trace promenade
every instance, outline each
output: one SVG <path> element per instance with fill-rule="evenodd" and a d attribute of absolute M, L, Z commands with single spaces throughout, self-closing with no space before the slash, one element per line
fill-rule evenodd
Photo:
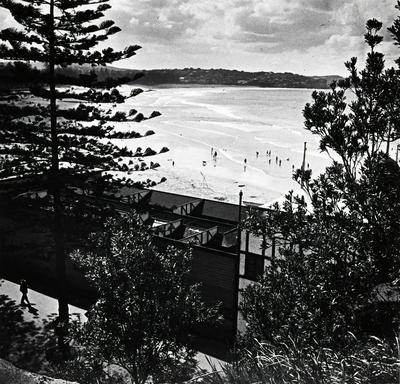
<path fill-rule="evenodd" d="M 58 303 L 56 299 L 32 289 L 29 289 L 28 293 L 28 297 L 31 304 L 31 309 L 26 306 L 20 306 L 24 313 L 24 321 L 29 322 L 34 321 L 38 327 L 42 324 L 42 322 L 52 316 L 57 315 L 58 307 Z M 5 279 L 0 279 L 0 295 L 6 295 L 18 305 L 20 304 L 21 294 L 19 290 L 19 284 Z M 221 361 L 217 359 L 199 352 L 196 356 L 200 369 L 210 370 L 211 368 L 209 362 L 218 367 Z M 85 314 L 86 310 L 73 305 L 69 305 L 70 314 L 79 314 L 84 321 L 86 319 Z"/>

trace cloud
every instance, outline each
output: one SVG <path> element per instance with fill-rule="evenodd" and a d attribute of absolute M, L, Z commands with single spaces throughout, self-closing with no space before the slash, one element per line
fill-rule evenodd
<path fill-rule="evenodd" d="M 272 43 L 277 51 L 283 51 L 297 49 L 306 49 L 310 47 L 321 45 L 334 33 L 335 33 L 341 28 L 331 22 L 331 15 L 315 10 L 311 10 L 300 8 L 296 8 L 287 11 L 280 15 L 265 15 L 259 16 L 247 9 L 237 15 L 236 21 L 240 29 L 233 37 L 239 42 L 248 43 L 261 43 L 265 42 L 269 45 Z"/>
<path fill-rule="evenodd" d="M 326 0 L 303 0 L 300 4 L 300 6 L 305 7 L 307 7 L 321 11 L 325 11 L 329 12 L 330 11 L 334 11 L 335 7 L 337 7 L 338 1 Z"/>
<path fill-rule="evenodd" d="M 196 29 L 199 25 L 200 21 L 194 12 L 193 13 L 188 5 L 189 0 L 173 0 L 168 2 L 159 0 L 143 0 L 139 2 L 138 9 L 130 19 L 129 24 L 129 31 L 143 41 L 155 41 L 164 40 L 173 41 L 190 38 L 194 33 Z"/>
<path fill-rule="evenodd" d="M 367 19 L 374 16 L 380 19 L 388 26 L 393 18 L 394 5 L 392 0 L 380 0 L 378 5 L 376 0 L 223 0 L 212 0 L 138 0 L 132 4 L 127 0 L 118 0 L 116 9 L 120 12 L 120 17 L 125 18 L 129 15 L 128 23 L 124 25 L 125 32 L 144 43 L 149 42 L 155 43 L 163 41 L 167 44 L 182 46 L 207 42 L 213 48 L 238 44 L 238 48 L 251 52 L 262 46 L 280 52 L 296 50 L 305 50 L 323 45 L 333 36 L 340 35 L 345 37 L 362 36 Z M 384 29 L 386 41 L 390 36 Z"/>
<path fill-rule="evenodd" d="M 182 66 L 232 68 L 250 70 L 277 70 L 316 74 L 336 73 L 345 74 L 343 62 L 355 55 L 361 57 L 365 54 L 366 48 L 363 42 L 365 23 L 370 17 L 376 17 L 384 23 L 385 42 L 381 48 L 393 59 L 398 53 L 390 42 L 390 35 L 386 30 L 398 13 L 394 10 L 395 0 L 208 0 L 115 0 L 109 3 L 113 6 L 106 17 L 116 21 L 122 32 L 106 42 L 118 50 L 129 44 L 140 44 L 143 48 L 136 57 L 123 64 L 141 68 L 184 67 Z M 0 23 L 7 26 L 12 22 L 9 16 L 0 10 Z"/>
<path fill-rule="evenodd" d="M 390 65 L 399 54 L 398 49 L 390 43 L 390 37 L 386 29 L 392 22 L 397 13 L 394 8 L 395 0 L 311 0 L 135 0 L 115 0 L 113 4 L 117 21 L 122 28 L 121 41 L 141 44 L 143 48 L 130 64 L 137 68 L 187 67 L 222 68 L 240 69 L 254 71 L 288 71 L 309 74 L 347 74 L 343 63 L 353 56 L 357 56 L 361 65 L 366 54 L 366 47 L 363 41 L 366 21 L 373 16 L 384 22 L 385 43 L 381 45 L 381 50 L 387 54 L 387 61 Z"/>

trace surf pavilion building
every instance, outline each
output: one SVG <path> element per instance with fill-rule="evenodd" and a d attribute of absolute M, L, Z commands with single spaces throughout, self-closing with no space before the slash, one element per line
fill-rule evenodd
<path fill-rule="evenodd" d="M 273 240 L 271 248 L 261 249 L 263 239 L 254 236 L 246 231 L 241 231 L 238 225 L 247 215 L 250 206 L 234 204 L 148 189 L 137 189 L 124 187 L 114 194 L 105 195 L 101 198 L 75 190 L 78 199 L 85 199 L 103 207 L 111 208 L 123 215 L 134 209 L 139 215 L 142 221 L 151 227 L 155 242 L 161 246 L 174 246 L 178 248 L 192 247 L 193 258 L 190 280 L 201 283 L 201 289 L 204 301 L 210 304 L 220 303 L 224 322 L 214 328 L 198 329 L 200 351 L 222 358 L 231 345 L 234 337 L 244 326 L 240 318 L 240 291 L 262 274 L 266 264 L 279 253 L 279 243 Z M 51 284 L 55 271 L 51 235 L 48 212 L 38 212 L 37 203 L 46 198 L 46 191 L 33 189 L 28 193 L 24 193 L 22 197 L 24 203 L 17 209 L 12 205 L 5 204 L 6 199 L 2 199 L 0 210 L 0 267 L 6 277 L 16 279 L 29 273 L 31 286 L 48 294 L 52 294 Z M 93 294 L 75 266 L 68 262 L 67 269 L 67 278 L 71 303 L 85 307 L 85 292 L 88 298 Z M 5 184 L 0 184 L 0 192 Z"/>

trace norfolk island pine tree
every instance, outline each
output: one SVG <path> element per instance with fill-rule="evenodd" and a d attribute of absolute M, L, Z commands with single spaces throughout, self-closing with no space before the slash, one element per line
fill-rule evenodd
<path fill-rule="evenodd" d="M 389 156 L 391 142 L 399 139 L 400 126 L 399 121 L 399 67 L 385 69 L 384 55 L 376 49 L 383 39 L 379 32 L 383 24 L 372 18 L 366 24 L 365 42 L 369 47 L 365 68 L 359 71 L 356 57 L 345 63 L 350 75 L 345 79 L 332 84 L 330 92 L 313 92 L 313 102 L 306 105 L 304 110 L 305 128 L 320 137 L 320 148 L 322 152 L 336 155 L 332 165 L 316 179 L 312 180 L 310 170 L 298 169 L 294 176 L 310 198 L 310 203 L 290 192 L 282 206 L 276 205 L 264 218 L 254 214 L 247 224 L 254 232 L 270 240 L 278 233 L 289 242 L 280 249 L 284 257 L 273 259 L 259 283 L 245 290 L 243 307 L 249 324 L 248 335 L 250 340 L 254 337 L 274 343 L 278 340 L 295 340 L 304 347 L 331 347 L 348 352 L 354 344 L 354 334 L 360 338 L 379 329 L 372 327 L 384 320 L 390 325 L 388 339 L 396 333 L 398 325 L 398 306 L 392 300 L 383 311 L 378 300 L 376 288 L 383 284 L 396 288 L 400 263 L 399 249 L 400 239 L 398 234 L 400 226 L 399 205 L 400 198 L 399 167 Z M 389 30 L 397 46 L 400 41 L 400 24 L 398 16 Z M 348 101 L 349 92 L 355 96 Z"/>
<path fill-rule="evenodd" d="M 111 47 L 98 51 L 93 48 L 120 30 L 113 21 L 107 20 L 95 25 L 95 22 L 103 17 L 106 10 L 110 8 L 109 0 L 0 0 L 0 7 L 8 9 L 16 22 L 20 25 L 19 29 L 9 28 L 0 31 L 0 58 L 4 60 L 42 63 L 46 67 L 48 88 L 35 88 L 32 92 L 49 100 L 48 108 L 38 105 L 29 109 L 8 103 L 1 106 L 3 116 L 11 113 L 19 119 L 8 119 L 7 124 L 4 123 L 0 132 L 1 142 L 0 152 L 3 171 L 2 177 L 11 176 L 15 173 L 19 176 L 41 174 L 48 175 L 48 191 L 52 198 L 54 222 L 54 235 L 56 267 L 57 295 L 59 306 L 59 321 L 68 322 L 68 306 L 66 290 L 66 275 L 63 222 L 63 203 L 61 197 L 64 184 L 64 175 L 61 161 L 67 161 L 74 170 L 85 170 L 94 165 L 103 166 L 107 169 L 118 168 L 113 156 L 122 154 L 113 144 L 100 144 L 98 137 L 111 137 L 109 126 L 105 130 L 100 123 L 95 133 L 74 131 L 78 138 L 72 145 L 79 149 L 71 148 L 66 132 L 71 132 L 71 122 L 57 117 L 64 114 L 58 109 L 57 100 L 73 95 L 57 91 L 57 81 L 56 68 L 76 64 L 103 65 L 133 56 L 140 47 L 136 45 L 130 46 L 121 51 L 114 51 Z M 85 117 L 96 114 L 104 121 L 113 119 L 106 116 L 97 109 L 82 107 Z M 50 123 L 38 118 L 41 123 L 27 121 L 22 118 L 33 114 L 48 115 Z M 85 160 L 79 154 L 80 149 L 89 154 Z M 134 154 L 125 149 L 123 155 L 129 156 Z M 96 79 L 86 76 L 87 83 Z M 105 149 L 109 156 L 104 156 Z"/>

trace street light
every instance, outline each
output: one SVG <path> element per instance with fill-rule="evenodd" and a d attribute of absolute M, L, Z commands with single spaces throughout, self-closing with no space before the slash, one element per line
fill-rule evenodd
<path fill-rule="evenodd" d="M 239 189 L 240 187 L 239 196 L 239 213 L 238 218 L 239 226 L 240 228 L 241 218 L 241 213 L 242 203 L 243 193 L 242 188 L 246 186 L 243 184 L 238 185 Z"/>
<path fill-rule="evenodd" d="M 239 195 L 238 219 L 237 234 L 237 254 L 235 260 L 234 271 L 235 275 L 234 276 L 234 293 L 233 310 L 233 314 L 232 341 L 234 341 L 236 337 L 237 333 L 238 325 L 238 320 L 239 284 L 240 267 L 241 245 L 241 225 L 242 207 L 243 193 L 242 188 L 245 187 L 244 183 L 237 186 L 240 188 Z"/>
<path fill-rule="evenodd" d="M 303 187 L 304 174 L 305 168 L 306 156 L 307 146 L 307 142 L 304 142 L 303 156 L 302 167 L 301 166 L 302 173 L 301 186 Z"/>

